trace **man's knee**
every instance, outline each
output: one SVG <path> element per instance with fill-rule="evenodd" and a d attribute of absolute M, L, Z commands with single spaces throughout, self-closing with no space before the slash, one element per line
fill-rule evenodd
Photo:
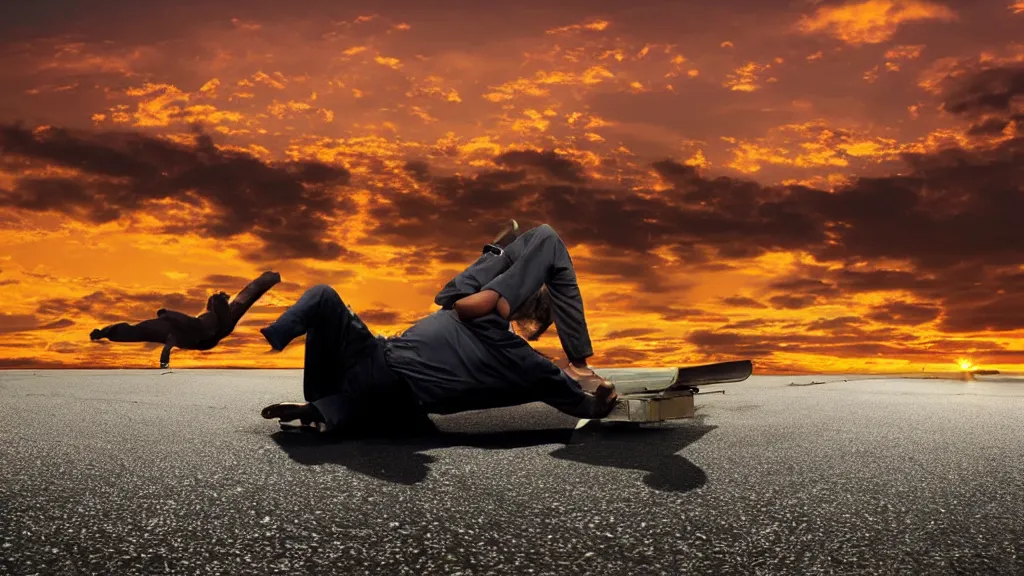
<path fill-rule="evenodd" d="M 565 245 L 563 241 L 553 227 L 548 224 L 541 224 L 532 230 L 534 237 L 534 241 L 543 244 Z"/>
<path fill-rule="evenodd" d="M 548 224 L 541 224 L 534 229 L 536 235 L 539 239 L 554 238 L 558 238 L 558 235 L 554 228 Z"/>
<path fill-rule="evenodd" d="M 320 284 L 309 289 L 309 292 L 321 302 L 342 303 L 340 296 L 336 290 L 329 285 L 324 284 Z"/>

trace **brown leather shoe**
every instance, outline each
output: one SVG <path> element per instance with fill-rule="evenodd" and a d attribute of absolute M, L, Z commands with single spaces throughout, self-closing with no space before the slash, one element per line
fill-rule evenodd
<path fill-rule="evenodd" d="M 322 423 L 324 419 L 317 408 L 309 403 L 279 403 L 265 407 L 261 412 L 262 417 L 266 419 L 279 419 L 283 422 L 288 421 L 299 420 L 303 425 L 307 425 L 315 423 Z"/>
<path fill-rule="evenodd" d="M 578 405 L 568 408 L 559 408 L 562 412 L 575 417 L 586 420 L 601 419 L 606 417 L 616 408 L 618 397 L 614 390 L 610 395 L 602 401 L 590 393 L 584 393 L 583 397 Z"/>
<path fill-rule="evenodd" d="M 594 395 L 597 401 L 603 404 L 609 401 L 613 396 L 617 398 L 614 386 L 611 382 L 599 376 L 591 368 L 581 369 L 576 367 L 569 363 L 564 369 L 568 375 L 579 383 L 584 392 Z"/>
<path fill-rule="evenodd" d="M 518 237 L 519 226 L 515 219 L 510 219 L 505 225 L 493 241 L 492 244 L 504 249 Z"/>

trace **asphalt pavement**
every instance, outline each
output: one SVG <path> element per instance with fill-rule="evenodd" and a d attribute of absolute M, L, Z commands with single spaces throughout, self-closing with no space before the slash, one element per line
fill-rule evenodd
<path fill-rule="evenodd" d="M 864 574 L 1024 574 L 1024 382 L 799 377 L 754 377 L 745 382 L 704 388 L 727 393 L 697 396 L 697 418 L 636 429 L 605 424 L 575 430 L 577 421 L 540 404 L 435 418 L 440 433 L 421 437 L 322 441 L 305 434 L 285 433 L 258 415 L 265 404 L 300 399 L 300 371 L 125 371 L 0 371 L 0 574 L 443 574 L 447 575 Z"/>

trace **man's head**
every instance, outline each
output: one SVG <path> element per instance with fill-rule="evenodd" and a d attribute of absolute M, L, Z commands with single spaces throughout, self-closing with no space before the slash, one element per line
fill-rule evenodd
<path fill-rule="evenodd" d="M 210 296 L 207 301 L 206 310 L 212 312 L 219 301 L 224 301 L 225 303 L 229 301 L 229 297 L 226 293 L 222 292 L 218 292 Z"/>
<path fill-rule="evenodd" d="M 553 312 L 550 294 L 546 286 L 542 286 L 540 290 L 528 299 L 511 314 L 509 319 L 518 335 L 529 341 L 537 341 L 553 323 Z"/>

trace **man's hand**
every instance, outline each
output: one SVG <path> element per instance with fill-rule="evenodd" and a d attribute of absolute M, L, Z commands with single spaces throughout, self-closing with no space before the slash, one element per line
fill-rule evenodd
<path fill-rule="evenodd" d="M 598 375 L 588 366 L 579 366 L 572 364 L 568 364 L 563 370 L 567 375 L 578 383 L 584 391 L 595 396 L 599 402 L 613 402 L 617 397 L 614 386 L 610 381 Z"/>

